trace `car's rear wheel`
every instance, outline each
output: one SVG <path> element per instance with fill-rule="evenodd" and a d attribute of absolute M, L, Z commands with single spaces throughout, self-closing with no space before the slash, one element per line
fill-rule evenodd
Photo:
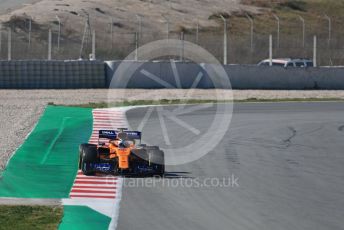
<path fill-rule="evenodd" d="M 85 146 L 82 148 L 81 161 L 81 169 L 84 175 L 94 175 L 96 171 L 94 165 L 94 164 L 98 163 L 98 161 L 97 146 L 93 145 L 87 145 L 89 146 Z"/>
<path fill-rule="evenodd" d="M 149 149 L 151 150 L 147 150 L 149 158 L 149 164 L 154 167 L 155 171 L 154 175 L 156 175 L 163 176 L 165 172 L 165 165 L 164 152 L 160 150 L 156 149 Z"/>
<path fill-rule="evenodd" d="M 131 152 L 131 159 L 135 161 L 148 161 L 149 159 L 149 157 L 146 150 L 144 149 L 133 149 Z"/>
<path fill-rule="evenodd" d="M 147 150 L 159 150 L 159 146 L 145 146 L 144 148 Z"/>

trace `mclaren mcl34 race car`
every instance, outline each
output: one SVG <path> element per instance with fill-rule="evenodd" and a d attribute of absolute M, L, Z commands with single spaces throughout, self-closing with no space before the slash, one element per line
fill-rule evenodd
<path fill-rule="evenodd" d="M 108 173 L 116 175 L 123 175 L 152 176 L 156 175 L 163 176 L 165 171 L 164 158 L 164 152 L 157 146 L 148 146 L 141 143 L 141 139 L 142 133 L 137 131 L 129 131 L 123 128 L 116 130 L 99 130 L 98 144 L 81 144 L 79 147 L 79 169 L 81 169 L 84 175 L 93 175 L 97 173 Z"/>

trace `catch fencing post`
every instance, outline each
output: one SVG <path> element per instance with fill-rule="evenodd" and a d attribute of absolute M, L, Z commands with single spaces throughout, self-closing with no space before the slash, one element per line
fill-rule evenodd
<path fill-rule="evenodd" d="M 303 17 L 301 16 L 299 16 L 300 21 L 301 19 L 302 27 L 302 47 L 305 48 L 305 21 Z"/>
<path fill-rule="evenodd" d="M 196 44 L 199 44 L 199 19 L 197 19 L 196 32 Z"/>
<path fill-rule="evenodd" d="M 313 66 L 316 67 L 317 67 L 317 36 L 315 35 L 313 39 Z"/>
<path fill-rule="evenodd" d="M 272 35 L 270 33 L 269 40 L 269 65 L 272 66 L 273 47 Z"/>
<path fill-rule="evenodd" d="M 164 15 L 163 16 L 166 22 L 166 29 L 167 31 L 166 30 L 167 34 L 167 40 L 169 40 L 169 18 Z"/>
<path fill-rule="evenodd" d="M 328 46 L 329 48 L 331 44 L 331 40 L 332 26 L 332 22 L 331 18 L 327 15 L 325 13 L 325 17 L 328 21 Z"/>
<path fill-rule="evenodd" d="M 9 62 L 12 58 L 12 31 L 10 27 L 8 30 L 8 60 Z"/>
<path fill-rule="evenodd" d="M 180 52 L 180 61 L 182 62 L 184 59 L 184 32 L 182 31 L 180 35 L 181 45 L 182 46 Z"/>
<path fill-rule="evenodd" d="M 32 25 L 32 17 L 30 17 L 29 22 L 29 26 L 28 41 L 28 47 L 30 50 L 31 46 L 31 39 Z"/>
<path fill-rule="evenodd" d="M 223 64 L 226 65 L 227 65 L 227 21 L 221 14 L 220 16 L 224 23 L 224 37 L 223 52 Z"/>
<path fill-rule="evenodd" d="M 84 45 L 88 31 L 89 28 L 88 27 L 89 23 L 88 25 L 88 21 L 86 21 L 85 24 L 84 31 L 81 43 L 80 51 L 79 55 L 79 59 L 82 59 L 82 56 Z"/>
<path fill-rule="evenodd" d="M 96 32 L 94 29 L 92 32 L 92 60 L 96 60 Z"/>
<path fill-rule="evenodd" d="M 142 16 L 137 14 L 136 13 L 136 17 L 137 19 L 139 24 L 138 27 L 139 25 L 138 32 L 138 40 L 137 38 L 138 42 L 138 46 L 140 46 L 142 34 Z"/>
<path fill-rule="evenodd" d="M 280 18 L 275 14 L 273 14 L 273 17 L 276 19 L 277 23 L 277 48 L 280 48 Z"/>
<path fill-rule="evenodd" d="M 111 51 L 113 48 L 113 36 L 114 38 L 113 29 L 114 21 L 112 17 L 111 20 L 111 25 L 110 29 L 111 37 Z"/>
<path fill-rule="evenodd" d="M 56 16 L 57 21 L 58 19 L 58 25 L 59 23 L 58 28 L 58 41 L 57 39 L 58 50 L 60 50 L 60 45 L 61 31 L 61 21 L 59 17 L 58 16 L 57 14 Z"/>
<path fill-rule="evenodd" d="M 328 43 L 329 59 L 329 64 L 332 66 L 333 65 L 332 60 L 331 43 L 332 35 L 332 19 L 326 14 L 325 13 L 325 17 L 328 21 Z"/>
<path fill-rule="evenodd" d="M 254 28 L 254 22 L 252 18 L 246 13 L 246 16 L 247 18 L 250 22 L 250 42 L 251 52 L 253 52 L 253 44 Z"/>
<path fill-rule="evenodd" d="M 52 58 L 52 33 L 51 29 L 49 29 L 48 42 L 48 60 L 51 60 Z"/>
<path fill-rule="evenodd" d="M 138 61 L 138 32 L 135 32 L 135 61 Z"/>
<path fill-rule="evenodd" d="M 1 58 L 2 48 L 2 26 L 0 23 L 0 56 Z"/>

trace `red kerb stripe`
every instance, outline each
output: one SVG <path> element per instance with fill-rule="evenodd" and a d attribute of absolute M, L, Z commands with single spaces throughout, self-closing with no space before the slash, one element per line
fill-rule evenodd
<path fill-rule="evenodd" d="M 116 186 L 108 187 L 101 187 L 87 186 L 79 186 L 75 185 L 77 186 L 73 186 L 73 189 L 78 189 L 82 188 L 89 189 L 89 188 L 94 189 L 98 188 L 101 189 L 117 189 L 117 187 Z"/>
<path fill-rule="evenodd" d="M 86 190 L 74 189 L 70 192 L 75 193 L 92 193 L 99 194 L 97 193 L 111 194 L 115 194 L 115 192 L 113 191 L 102 191 Z"/>
<path fill-rule="evenodd" d="M 99 198 L 110 199 L 114 199 L 117 197 L 113 196 L 99 196 L 83 195 L 70 195 L 71 198 Z"/>
<path fill-rule="evenodd" d="M 92 180 L 107 181 L 109 181 L 113 182 L 117 180 L 117 178 L 111 177 L 108 178 L 104 177 L 88 177 L 90 178 L 86 177 L 77 177 L 76 180 L 83 180 L 87 181 Z"/>
<path fill-rule="evenodd" d="M 108 185 L 106 184 L 110 185 L 114 185 L 118 183 L 115 182 L 111 182 L 101 181 L 85 181 L 75 180 L 74 184 L 99 184 Z"/>

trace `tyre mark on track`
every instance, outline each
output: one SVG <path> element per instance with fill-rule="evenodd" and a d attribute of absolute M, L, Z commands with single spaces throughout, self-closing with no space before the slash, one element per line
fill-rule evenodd
<path fill-rule="evenodd" d="M 296 136 L 297 132 L 293 127 L 288 127 L 288 128 L 292 133 L 287 139 L 283 140 L 283 143 L 286 144 L 287 149 L 291 144 L 292 139 Z"/>
<path fill-rule="evenodd" d="M 57 134 L 50 144 L 42 160 L 41 159 L 41 164 L 45 164 L 47 159 L 48 159 L 49 156 L 56 143 L 63 132 L 66 125 L 67 120 L 68 120 L 72 117 L 64 117 L 62 121 L 62 124 L 60 126 Z"/>

